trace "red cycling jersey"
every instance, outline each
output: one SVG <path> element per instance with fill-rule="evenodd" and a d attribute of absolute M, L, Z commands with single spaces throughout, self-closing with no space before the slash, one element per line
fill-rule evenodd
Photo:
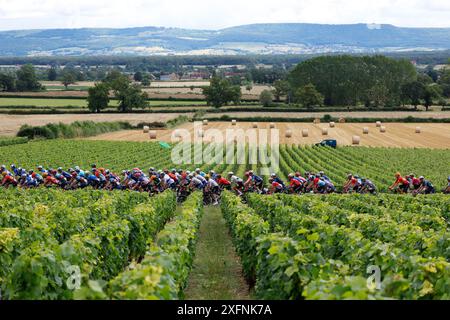
<path fill-rule="evenodd" d="M 222 177 L 216 181 L 221 185 L 227 185 L 225 186 L 231 185 L 231 182 L 226 179 Z"/>

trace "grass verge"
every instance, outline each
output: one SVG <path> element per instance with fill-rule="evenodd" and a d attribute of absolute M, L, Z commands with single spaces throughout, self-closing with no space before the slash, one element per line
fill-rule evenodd
<path fill-rule="evenodd" d="M 205 299 L 212 300 L 243 300 L 250 299 L 249 289 L 243 276 L 241 264 L 239 259 L 235 252 L 225 221 L 219 207 L 205 207 L 204 214 L 200 228 L 193 268 L 191 272 L 187 287 L 184 293 L 187 300 L 201 300 Z"/>

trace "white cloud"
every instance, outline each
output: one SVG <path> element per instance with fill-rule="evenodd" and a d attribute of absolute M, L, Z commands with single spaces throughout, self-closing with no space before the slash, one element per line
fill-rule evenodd
<path fill-rule="evenodd" d="M 336 24 L 353 23 L 386 23 L 400 26 L 435 27 L 450 27 L 450 2 L 446 0 L 277 0 L 271 0 L 168 0 L 63 0 L 0 0 L 0 29 L 57 28 L 158 26 L 204 29 L 215 29 L 251 23 L 290 22 L 328 23 Z"/>

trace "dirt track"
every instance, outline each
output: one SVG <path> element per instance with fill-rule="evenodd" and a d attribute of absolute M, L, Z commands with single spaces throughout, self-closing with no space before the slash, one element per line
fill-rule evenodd
<path fill-rule="evenodd" d="M 276 123 L 276 129 L 279 129 L 280 143 L 293 144 L 310 145 L 318 142 L 324 139 L 331 138 L 337 139 L 338 145 L 352 145 L 352 138 L 355 134 L 361 138 L 361 146 L 405 147 L 411 147 L 436 148 L 445 149 L 450 148 L 450 124 L 419 124 L 389 123 L 383 124 L 386 128 L 386 133 L 381 133 L 374 123 L 362 124 L 349 123 L 345 124 L 341 124 L 337 123 L 335 128 L 330 128 L 328 123 L 317 124 L 295 123 Z M 141 130 L 133 130 L 131 131 L 120 131 L 89 138 L 91 140 L 146 141 L 150 141 L 148 134 L 144 134 Z M 193 123 L 187 123 L 177 128 L 180 129 L 187 129 L 191 135 L 191 139 L 194 139 L 194 131 L 198 135 L 198 130 L 217 129 L 224 133 L 226 129 L 248 129 L 252 128 L 252 123 L 238 123 L 236 127 L 227 122 L 210 122 L 208 126 L 200 127 L 194 130 Z M 171 142 L 172 130 L 158 130 L 157 137 L 159 141 Z M 269 129 L 269 123 L 259 123 L 257 128 L 264 129 Z M 309 137 L 302 137 L 302 129 L 309 129 Z M 286 138 L 285 134 L 288 129 L 292 130 L 293 135 L 292 138 Z M 421 126 L 421 133 L 416 135 L 415 131 L 417 126 Z M 363 134 L 363 127 L 369 127 L 369 134 Z M 328 128 L 328 135 L 322 135 L 322 128 Z M 205 141 L 210 141 L 210 139 L 205 138 Z"/>

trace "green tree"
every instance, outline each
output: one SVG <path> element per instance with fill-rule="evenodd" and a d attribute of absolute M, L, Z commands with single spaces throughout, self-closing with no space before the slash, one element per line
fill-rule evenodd
<path fill-rule="evenodd" d="M 383 84 L 379 84 L 374 86 L 367 91 L 366 107 L 371 107 L 372 105 L 376 107 L 384 106 L 387 104 L 389 95 L 388 89 Z"/>
<path fill-rule="evenodd" d="M 150 87 L 151 83 L 150 78 L 148 74 L 144 74 L 142 78 L 141 85 L 144 87 Z"/>
<path fill-rule="evenodd" d="M 448 68 L 447 68 L 443 71 L 441 76 L 438 82 L 440 86 L 442 89 L 442 93 L 444 97 L 450 98 L 450 67 Z"/>
<path fill-rule="evenodd" d="M 237 75 L 235 75 L 229 78 L 229 82 L 233 85 L 236 85 L 241 86 L 242 84 L 242 80 L 241 76 Z"/>
<path fill-rule="evenodd" d="M 111 71 L 107 73 L 107 74 L 103 81 L 107 83 L 112 83 L 116 80 L 122 78 L 127 78 L 126 76 L 119 71 L 114 69 L 114 70 Z"/>
<path fill-rule="evenodd" d="M 245 85 L 246 90 L 249 92 L 253 89 L 253 85 L 252 82 L 247 82 Z"/>
<path fill-rule="evenodd" d="M 125 112 L 130 111 L 134 108 L 144 108 L 148 107 L 148 97 L 147 93 L 143 92 L 141 86 L 137 84 L 131 84 L 130 80 L 126 77 L 122 76 L 112 81 L 111 86 L 114 92 L 115 98 L 119 100 L 119 104 L 118 108 L 120 112 Z"/>
<path fill-rule="evenodd" d="M 17 78 L 16 85 L 18 91 L 37 91 L 42 89 L 42 86 L 37 79 L 37 78 L 34 66 L 30 64 L 25 64 L 27 65 L 24 65 L 18 70 L 16 74 Z"/>
<path fill-rule="evenodd" d="M 428 111 L 430 106 L 432 106 L 434 102 L 434 99 L 439 99 L 441 96 L 441 89 L 438 85 L 432 84 L 427 86 L 426 86 L 423 93 L 423 97 L 424 105 L 426 109 L 426 111 Z"/>
<path fill-rule="evenodd" d="M 284 80 L 278 80 L 274 82 L 274 88 L 273 92 L 275 96 L 276 100 L 276 101 L 280 102 L 281 98 L 281 96 L 285 96 L 289 95 L 290 87 L 290 85 L 288 81 Z"/>
<path fill-rule="evenodd" d="M 240 86 L 236 85 L 231 85 L 227 79 L 222 79 L 218 77 L 213 77 L 210 81 L 210 86 L 202 88 L 203 94 L 205 97 L 208 104 L 218 108 L 231 102 L 239 104 L 241 97 L 241 90 Z"/>
<path fill-rule="evenodd" d="M 268 107 L 273 105 L 273 101 L 274 97 L 272 92 L 269 90 L 263 90 L 261 93 L 259 98 L 260 102 L 263 106 L 264 107 Z"/>
<path fill-rule="evenodd" d="M 53 67 L 49 69 L 47 75 L 47 79 L 50 81 L 54 81 L 56 80 L 58 75 L 57 72 L 56 68 L 54 67 Z"/>
<path fill-rule="evenodd" d="M 301 87 L 295 92 L 295 96 L 296 102 L 300 103 L 303 106 L 309 109 L 313 108 L 315 106 L 319 106 L 323 105 L 324 99 L 324 97 L 317 90 L 313 84 L 308 84 L 306 85 Z"/>
<path fill-rule="evenodd" d="M 105 83 L 96 83 L 95 86 L 88 89 L 88 97 L 87 99 L 88 103 L 88 107 L 91 112 L 94 112 L 98 113 L 102 111 L 100 110 L 107 108 L 110 101 L 109 94 L 110 86 Z"/>
<path fill-rule="evenodd" d="M 143 80 L 143 76 L 142 72 L 139 71 L 135 73 L 134 76 L 134 80 L 137 82 L 141 82 Z"/>
<path fill-rule="evenodd" d="M 70 71 L 65 71 L 62 76 L 62 78 L 61 82 L 64 86 L 66 91 L 67 90 L 68 90 L 69 85 L 74 84 L 75 84 L 76 80 L 76 78 L 74 74 Z"/>
<path fill-rule="evenodd" d="M 404 103 L 409 103 L 415 107 L 417 110 L 417 106 L 421 104 L 421 100 L 424 96 L 426 86 L 421 82 L 419 81 L 414 81 L 407 83 L 402 86 L 402 99 Z"/>
<path fill-rule="evenodd" d="M 378 85 L 383 85 L 386 89 L 387 96 L 385 101 L 398 102 L 402 93 L 401 88 L 403 84 L 413 81 L 417 79 L 417 72 L 413 65 L 407 60 L 397 60 L 381 56 L 355 56 L 344 55 L 340 56 L 323 56 L 304 61 L 295 67 L 289 75 L 288 79 L 294 92 L 299 88 L 310 83 L 314 85 L 317 89 L 324 97 L 324 103 L 327 105 L 353 105 L 366 101 L 368 91 Z"/>
<path fill-rule="evenodd" d="M 12 92 L 16 91 L 16 80 L 14 76 L 9 74 L 1 74 L 0 72 L 0 91 L 3 91 Z"/>

